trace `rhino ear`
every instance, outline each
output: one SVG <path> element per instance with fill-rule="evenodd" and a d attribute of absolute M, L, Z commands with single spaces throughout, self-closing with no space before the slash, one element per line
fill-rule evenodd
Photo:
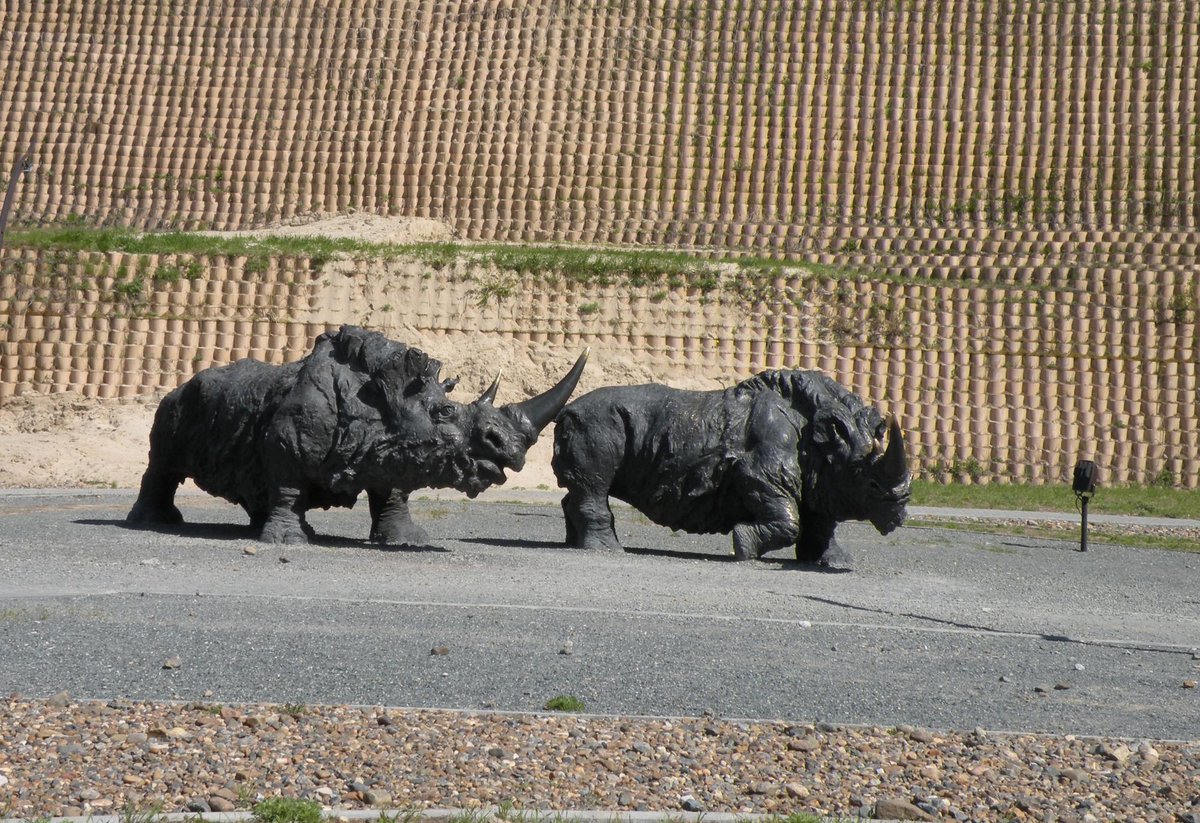
<path fill-rule="evenodd" d="M 407 380 L 403 385 L 403 396 L 407 398 L 421 394 L 431 382 L 423 376 L 418 376 Z"/>
<path fill-rule="evenodd" d="M 856 439 L 853 424 L 837 407 L 818 409 L 813 419 L 813 443 L 831 464 L 848 462 L 854 456 Z"/>

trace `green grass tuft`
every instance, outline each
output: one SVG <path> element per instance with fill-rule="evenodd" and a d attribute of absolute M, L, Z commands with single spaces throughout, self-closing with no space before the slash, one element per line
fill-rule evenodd
<path fill-rule="evenodd" d="M 273 797 L 262 801 L 255 805 L 252 811 L 252 819 L 258 823 L 322 823 L 322 812 L 320 804 L 314 801 L 295 798 Z"/>
<path fill-rule="evenodd" d="M 543 708 L 550 711 L 573 712 L 582 712 L 585 708 L 585 704 L 581 699 L 572 695 L 558 695 L 548 700 Z"/>
<path fill-rule="evenodd" d="M 121 812 L 118 817 L 120 823 L 156 823 L 163 818 L 163 811 L 161 803 L 157 803 L 143 809 L 139 809 L 131 804 L 126 806 Z"/>

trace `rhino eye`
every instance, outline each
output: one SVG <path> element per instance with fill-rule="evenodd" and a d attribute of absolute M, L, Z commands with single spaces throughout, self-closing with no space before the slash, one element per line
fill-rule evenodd
<path fill-rule="evenodd" d="M 438 422 L 444 422 L 453 419 L 455 415 L 454 405 L 447 403 L 435 405 L 431 411 L 431 417 Z"/>

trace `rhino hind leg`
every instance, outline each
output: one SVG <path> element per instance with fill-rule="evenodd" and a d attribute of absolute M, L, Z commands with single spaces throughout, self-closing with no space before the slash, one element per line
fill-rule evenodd
<path fill-rule="evenodd" d="M 572 547 L 590 550 L 623 550 L 615 531 L 615 520 L 608 501 L 607 493 L 581 491 L 573 488 L 568 490 L 561 503 L 566 523 L 566 544 Z"/>
<path fill-rule="evenodd" d="M 412 520 L 409 504 L 409 493 L 394 489 L 388 490 L 367 490 L 371 520 L 370 542 L 379 544 L 409 546 L 429 546 L 430 538 L 427 532 Z"/>
<path fill-rule="evenodd" d="M 143 474 L 138 497 L 126 518 L 126 523 L 149 525 L 177 525 L 183 523 L 183 516 L 173 502 L 177 488 L 184 480 L 183 476 L 157 470 L 151 467 Z"/>

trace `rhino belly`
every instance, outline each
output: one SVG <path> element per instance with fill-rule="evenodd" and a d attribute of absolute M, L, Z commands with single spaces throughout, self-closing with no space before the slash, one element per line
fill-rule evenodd
<path fill-rule="evenodd" d="M 610 494 L 634 507 L 654 523 L 684 532 L 701 534 L 728 533 L 739 523 L 749 519 L 749 513 L 740 496 L 732 487 L 731 476 L 734 469 L 732 465 L 713 456 L 697 462 L 686 471 L 678 471 L 676 467 L 666 472 L 645 468 L 622 473 L 637 480 L 616 483 Z"/>

